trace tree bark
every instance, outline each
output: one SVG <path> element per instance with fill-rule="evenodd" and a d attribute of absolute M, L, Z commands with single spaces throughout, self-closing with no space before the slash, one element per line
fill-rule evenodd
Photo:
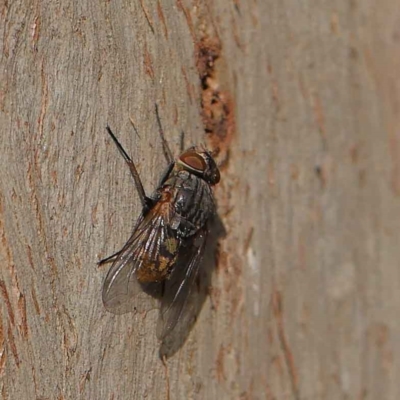
<path fill-rule="evenodd" d="M 400 56 L 400 4 L 392 1 L 335 1 L 309 2 L 162 0 L 52 2 L 18 0 L 0 5 L 2 49 L 0 80 L 1 163 L 0 176 L 0 399 L 400 399 L 400 323 L 398 318 L 400 305 Z M 159 358 L 160 344 L 156 337 L 157 312 L 119 315 L 108 314 L 101 302 L 101 289 L 107 270 L 96 262 L 122 248 L 140 211 L 140 201 L 126 166 L 104 129 L 109 124 L 138 167 L 147 194 L 153 191 L 165 166 L 154 107 L 158 103 L 162 124 L 173 153 L 178 154 L 183 130 L 185 146 L 203 143 L 216 151 L 223 178 L 214 191 L 225 235 L 218 239 L 218 257 L 206 299 L 186 342 L 164 363 Z"/>

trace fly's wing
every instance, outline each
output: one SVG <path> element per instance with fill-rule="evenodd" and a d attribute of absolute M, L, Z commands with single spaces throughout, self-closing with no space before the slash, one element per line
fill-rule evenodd
<path fill-rule="evenodd" d="M 138 282 L 136 275 L 137 271 L 141 268 L 146 255 L 150 254 L 156 258 L 163 242 L 172 234 L 168 227 L 168 215 L 163 215 L 161 208 L 157 205 L 145 215 L 139 218 L 133 233 L 129 240 L 118 254 L 109 271 L 104 282 L 102 293 L 102 298 L 105 308 L 109 311 L 116 314 L 121 314 L 135 310 L 143 311 L 156 308 L 156 300 L 147 294 L 152 291 L 151 295 L 156 295 L 158 290 L 162 290 L 159 284 L 149 284 L 145 286 Z"/>
<path fill-rule="evenodd" d="M 194 286 L 203 254 L 208 232 L 206 226 L 197 232 L 194 237 L 190 239 L 190 244 L 188 243 L 180 248 L 181 253 L 173 270 L 169 278 L 164 283 L 164 293 L 162 299 L 159 319 L 157 329 L 157 335 L 159 339 L 163 340 L 172 332 L 178 323 L 184 316 L 188 299 L 192 288 Z"/>

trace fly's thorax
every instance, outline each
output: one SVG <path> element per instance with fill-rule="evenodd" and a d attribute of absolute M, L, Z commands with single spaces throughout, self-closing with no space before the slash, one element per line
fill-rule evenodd
<path fill-rule="evenodd" d="M 188 237 L 194 234 L 206 224 L 208 220 L 214 212 L 215 208 L 212 192 L 210 185 L 201 178 L 194 174 L 184 169 L 178 170 L 174 170 L 165 184 L 162 190 L 168 191 L 170 194 L 171 217 L 170 222 L 172 228 L 176 231 L 178 236 L 182 238 Z"/>

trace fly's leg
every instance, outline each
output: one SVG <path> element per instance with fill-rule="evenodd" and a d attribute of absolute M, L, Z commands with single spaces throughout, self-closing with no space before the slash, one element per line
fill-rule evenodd
<path fill-rule="evenodd" d="M 180 137 L 180 153 L 183 153 L 184 149 L 185 151 L 184 142 L 185 133 L 182 129 Z"/>
<path fill-rule="evenodd" d="M 119 251 L 115 253 L 114 254 L 99 261 L 98 262 L 99 267 L 101 265 L 103 265 L 112 262 L 120 255 L 121 251 Z"/>
<path fill-rule="evenodd" d="M 141 139 L 138 131 L 134 122 L 132 118 L 130 116 L 130 121 L 132 126 L 134 130 L 136 135 L 137 135 L 139 139 Z"/>
<path fill-rule="evenodd" d="M 159 128 L 159 132 L 162 142 L 163 149 L 164 155 L 168 164 L 169 165 L 173 163 L 174 159 L 174 158 L 166 140 L 164 134 L 164 132 L 162 127 L 160 118 L 158 110 L 158 106 L 159 105 L 155 104 L 155 109 L 157 121 Z"/>
<path fill-rule="evenodd" d="M 130 170 L 131 174 L 133 178 L 144 210 L 151 208 L 152 202 L 150 198 L 146 196 L 143 185 L 135 165 L 131 158 L 128 155 L 113 133 L 108 125 L 107 125 L 106 129 L 109 134 L 113 140 L 128 166 Z"/>

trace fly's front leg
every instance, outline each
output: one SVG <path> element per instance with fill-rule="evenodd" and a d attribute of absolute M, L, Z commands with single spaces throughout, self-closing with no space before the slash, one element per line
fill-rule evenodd
<path fill-rule="evenodd" d="M 182 129 L 180 137 L 180 153 L 183 153 L 185 149 L 184 140 L 185 142 L 185 133 Z"/>
<path fill-rule="evenodd" d="M 158 110 L 158 106 L 159 105 L 155 104 L 155 109 L 157 121 L 159 128 L 159 132 L 162 142 L 163 149 L 164 155 L 168 164 L 169 165 L 173 163 L 174 159 L 174 158 L 167 142 L 165 138 L 163 129 L 162 127 L 160 118 Z"/>
<path fill-rule="evenodd" d="M 131 158 L 128 155 L 111 130 L 109 126 L 106 126 L 107 131 L 113 140 L 128 166 L 135 183 L 143 208 L 147 210 L 151 207 L 152 201 L 149 197 L 146 196 L 143 185 L 135 165 Z"/>

